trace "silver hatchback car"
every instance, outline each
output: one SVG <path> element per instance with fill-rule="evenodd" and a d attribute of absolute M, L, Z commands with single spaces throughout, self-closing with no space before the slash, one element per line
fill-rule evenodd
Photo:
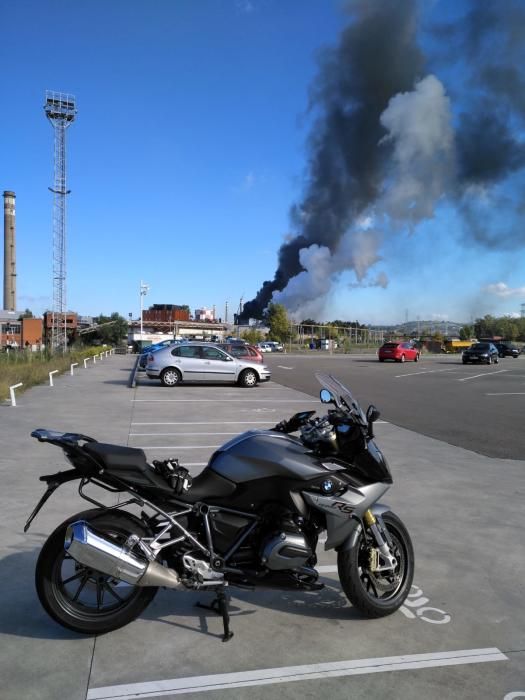
<path fill-rule="evenodd" d="M 203 381 L 236 383 L 244 387 L 255 387 L 259 381 L 268 381 L 271 377 L 270 371 L 266 366 L 256 362 L 235 358 L 212 344 L 191 342 L 187 344 L 164 348 L 148 355 L 146 365 L 146 375 L 152 379 L 160 379 L 162 385 L 171 387 L 179 384 L 183 381 L 198 382 Z"/>

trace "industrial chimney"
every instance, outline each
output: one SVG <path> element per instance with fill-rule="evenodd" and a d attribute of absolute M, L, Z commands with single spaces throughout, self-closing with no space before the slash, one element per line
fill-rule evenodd
<path fill-rule="evenodd" d="M 15 236 L 15 193 L 10 191 L 4 191 L 3 195 L 4 199 L 4 289 L 3 306 L 4 310 L 9 310 L 14 311 L 16 308 L 16 259 Z"/>

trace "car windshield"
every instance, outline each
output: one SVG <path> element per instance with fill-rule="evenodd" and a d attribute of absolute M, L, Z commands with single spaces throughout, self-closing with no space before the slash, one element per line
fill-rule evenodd
<path fill-rule="evenodd" d="M 489 345 L 487 344 L 476 344 L 472 346 L 471 347 L 472 350 L 481 351 L 485 351 L 489 349 Z"/>
<path fill-rule="evenodd" d="M 329 391 L 334 398 L 338 407 L 351 413 L 362 425 L 366 425 L 366 418 L 359 404 L 354 398 L 350 390 L 331 375 L 323 373 L 316 373 L 315 375 L 320 384 Z"/>

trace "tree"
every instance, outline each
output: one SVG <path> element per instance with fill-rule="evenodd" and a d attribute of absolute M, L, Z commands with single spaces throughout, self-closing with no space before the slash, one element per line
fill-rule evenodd
<path fill-rule="evenodd" d="M 26 308 L 24 312 L 19 316 L 19 320 L 23 319 L 24 318 L 34 318 L 32 311 L 30 309 Z"/>
<path fill-rule="evenodd" d="M 242 333 L 241 337 L 249 343 L 249 344 L 254 345 L 258 343 L 263 340 L 263 334 L 256 329 L 251 329 Z"/>
<path fill-rule="evenodd" d="M 118 346 L 123 340 L 127 338 L 128 330 L 128 321 L 117 313 L 119 312 L 113 312 L 110 316 L 100 315 L 94 319 L 95 323 L 101 327 L 89 334 L 89 340 L 97 340 L 103 343 Z"/>
<path fill-rule="evenodd" d="M 459 334 L 460 340 L 469 341 L 473 336 L 473 329 L 470 325 L 465 325 L 460 329 Z"/>
<path fill-rule="evenodd" d="M 268 324 L 270 329 L 269 335 L 270 339 L 283 343 L 290 337 L 290 324 L 285 307 L 281 304 L 271 302 L 268 306 L 267 315 Z"/>

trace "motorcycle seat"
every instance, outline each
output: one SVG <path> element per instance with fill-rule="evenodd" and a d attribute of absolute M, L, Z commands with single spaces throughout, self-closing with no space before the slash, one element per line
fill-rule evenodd
<path fill-rule="evenodd" d="M 171 488 L 164 479 L 157 474 L 147 462 L 144 450 L 117 445 L 94 442 L 83 445 L 83 450 L 93 458 L 111 474 L 136 486 L 153 487 L 165 491 L 172 492 Z"/>

